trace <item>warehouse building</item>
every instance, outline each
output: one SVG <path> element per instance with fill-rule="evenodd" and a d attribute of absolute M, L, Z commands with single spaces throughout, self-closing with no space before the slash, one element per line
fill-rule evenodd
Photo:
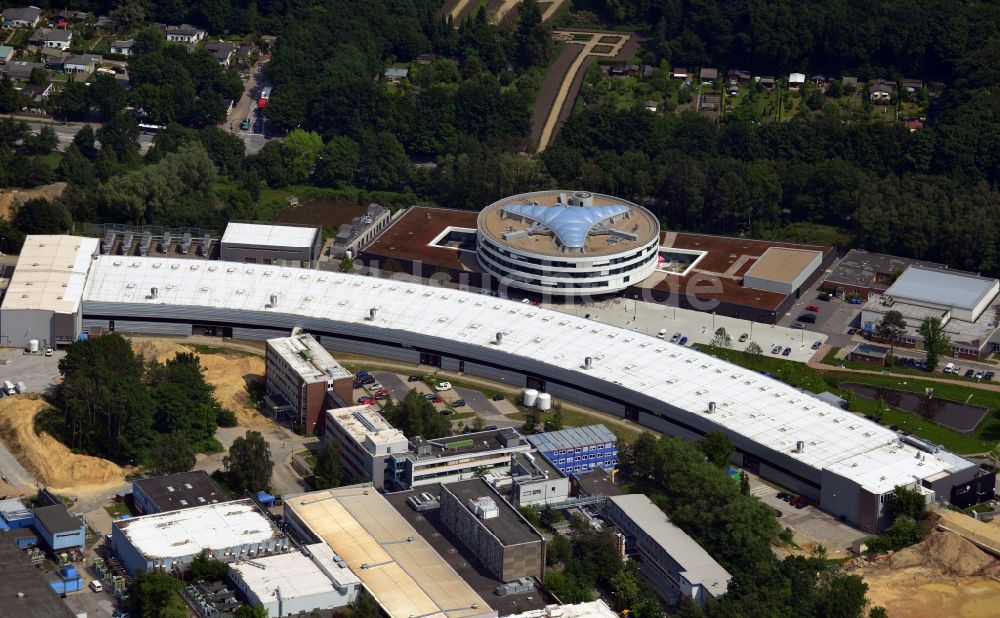
<path fill-rule="evenodd" d="M 793 295 L 808 281 L 823 263 L 823 253 L 819 251 L 795 249 L 780 247 L 770 247 L 753 264 L 745 273 L 743 279 L 744 287 L 775 292 L 787 295 Z"/>
<path fill-rule="evenodd" d="M 951 341 L 952 349 L 949 355 L 958 358 L 981 360 L 998 350 L 996 344 L 991 341 L 1000 330 L 998 293 L 1000 289 L 1000 280 L 956 271 L 911 266 L 881 295 L 873 295 L 862 307 L 861 323 L 865 331 L 876 340 L 875 327 L 888 311 L 899 311 L 908 326 L 896 344 L 911 347 L 921 345 L 923 338 L 917 331 L 923 321 L 930 316 L 938 318 Z"/>
<path fill-rule="evenodd" d="M 391 426 L 373 405 L 359 405 L 327 411 L 323 439 L 333 439 L 339 442 L 341 449 L 341 459 L 344 466 L 354 478 L 371 482 L 376 489 L 381 489 L 393 479 L 392 470 L 389 464 L 391 455 L 409 453 L 409 441 L 401 431 Z"/>
<path fill-rule="evenodd" d="M 219 503 L 227 500 L 225 495 L 208 473 L 202 470 L 196 470 L 134 480 L 132 494 L 135 507 L 140 514 L 151 514 L 178 510 Z"/>
<path fill-rule="evenodd" d="M 0 308 L 0 344 L 4 347 L 25 347 L 34 340 L 43 348 L 67 345 L 75 341 L 82 331 L 81 302 L 87 275 L 100 244 L 97 239 L 60 235 L 30 235 L 26 238 Z"/>
<path fill-rule="evenodd" d="M 83 299 L 84 325 L 106 329 L 117 321 L 127 321 L 136 332 L 149 331 L 189 336 L 195 323 L 229 327 L 234 338 L 260 340 L 286 335 L 292 327 L 301 327 L 318 335 L 327 348 L 456 371 L 534 389 L 620 417 L 654 430 L 695 440 L 713 431 L 724 431 L 735 444 L 737 464 L 791 491 L 819 502 L 825 469 L 835 463 L 895 444 L 910 455 L 910 466 L 890 471 L 894 485 L 928 484 L 928 465 L 918 466 L 917 453 L 941 460 L 937 455 L 901 441 L 901 434 L 821 401 L 775 379 L 654 337 L 535 306 L 456 290 L 326 271 L 221 263 L 213 269 L 173 270 L 166 259 L 98 256 L 89 273 Z M 941 465 L 945 477 L 934 482 L 936 499 L 966 508 L 971 497 L 960 489 L 984 474 L 974 462 L 955 459 Z M 161 289 L 155 299 L 143 291 L 153 287 Z M 850 513 L 845 519 L 857 524 L 861 513 Z M 836 505 L 820 503 L 821 508 L 832 510 Z"/>
<path fill-rule="evenodd" d="M 544 457 L 566 475 L 600 467 L 610 471 L 616 469 L 618 464 L 617 437 L 602 424 L 541 433 L 528 436 L 529 443 Z"/>
<path fill-rule="evenodd" d="M 129 574 L 135 576 L 139 570 L 170 572 L 184 571 L 193 559 L 202 552 L 207 552 L 216 559 L 229 562 L 241 559 L 250 559 L 289 551 L 289 541 L 256 506 L 251 499 L 238 500 L 114 521 L 112 525 L 111 546 Z"/>
<path fill-rule="evenodd" d="M 265 405 L 276 419 L 287 419 L 303 428 L 303 433 L 320 433 L 323 421 L 323 413 L 328 405 L 328 393 L 333 393 L 345 403 L 351 401 L 353 394 L 353 375 L 341 366 L 312 335 L 306 333 L 267 340 L 265 358 Z"/>
<path fill-rule="evenodd" d="M 220 244 L 220 256 L 221 260 L 251 264 L 296 266 L 313 267 L 319 258 L 322 242 L 322 235 L 319 227 L 314 226 L 287 224 L 278 225 L 243 222 L 230 222 L 227 226 Z"/>
<path fill-rule="evenodd" d="M 408 452 L 391 454 L 390 462 L 394 490 L 402 490 L 437 483 L 448 483 L 490 474 L 491 478 L 509 482 L 511 456 L 516 453 L 523 453 L 531 450 L 530 444 L 512 427 L 465 434 L 435 439 L 423 439 L 416 436 L 410 440 Z"/>
<path fill-rule="evenodd" d="M 625 536 L 627 552 L 641 556 L 640 570 L 658 593 L 672 604 L 676 604 L 682 596 L 686 596 L 702 607 L 726 594 L 731 577 L 729 573 L 720 565 L 695 541 L 669 520 L 665 513 L 643 494 L 629 494 L 609 497 L 606 502 L 605 515 Z"/>
<path fill-rule="evenodd" d="M 325 542 L 304 546 L 301 550 L 229 564 L 229 579 L 246 597 L 250 605 L 266 609 L 268 618 L 277 618 L 345 607 L 356 600 L 361 589 L 361 582 Z"/>
<path fill-rule="evenodd" d="M 33 509 L 35 518 L 34 527 L 43 543 L 48 549 L 54 552 L 70 549 L 85 549 L 86 525 L 81 518 L 70 513 L 62 503 Z"/>
<path fill-rule="evenodd" d="M 307 544 L 325 543 L 361 581 L 364 588 L 374 599 L 388 618 L 496 618 L 498 613 L 459 576 L 456 572 L 380 493 L 368 486 L 352 486 L 285 497 L 284 510 L 286 525 Z"/>
<path fill-rule="evenodd" d="M 0 530 L 6 530 L 26 528 L 30 527 L 34 524 L 35 518 L 34 514 L 30 509 L 26 508 L 21 500 L 17 498 L 8 498 L 0 501 Z"/>
<path fill-rule="evenodd" d="M 918 266 L 929 269 L 946 269 L 947 265 L 870 252 L 860 249 L 852 249 L 846 254 L 823 280 L 819 289 L 838 296 L 858 295 L 863 300 L 867 300 L 870 296 L 883 294 L 904 271 L 911 266 Z"/>
<path fill-rule="evenodd" d="M 524 577 L 544 578 L 545 558 L 544 539 L 531 524 L 483 479 L 472 479 L 440 485 L 440 517 L 445 526 L 454 533 L 469 550 L 473 552 L 484 568 L 499 581 L 508 582 Z"/>

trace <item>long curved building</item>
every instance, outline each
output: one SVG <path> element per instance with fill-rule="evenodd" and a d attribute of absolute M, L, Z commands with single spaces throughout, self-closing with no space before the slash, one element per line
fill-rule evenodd
<path fill-rule="evenodd" d="M 476 245 L 478 265 L 507 285 L 535 293 L 559 296 L 595 295 L 620 291 L 645 279 L 656 270 L 660 231 L 659 222 L 649 211 L 633 203 L 615 197 L 587 192 L 540 191 L 507 197 L 484 208 L 478 216 Z"/>
<path fill-rule="evenodd" d="M 483 295 L 393 280 L 297 268 L 213 261 L 95 255 L 84 270 L 80 260 L 68 260 L 70 277 L 85 277 L 76 313 L 66 315 L 67 322 L 128 334 L 165 334 L 186 336 L 207 331 L 234 338 L 257 340 L 286 335 L 292 328 L 302 327 L 330 349 L 421 364 L 481 376 L 516 387 L 528 387 L 622 417 L 663 433 L 697 439 L 712 431 L 724 431 L 737 447 L 736 463 L 784 487 L 817 501 L 826 510 L 874 533 L 887 525 L 886 504 L 897 484 L 920 488 L 927 496 L 962 506 L 993 489 L 994 476 L 974 463 L 909 436 L 899 434 L 762 374 L 657 338 L 562 313 Z M 21 345 L 25 325 L 52 322 L 47 291 L 27 310 L 34 286 L 25 286 L 8 312 L 9 293 L 0 312 L 0 325 L 11 345 Z M 59 306 L 68 300 L 61 295 L 51 301 Z M 77 242 L 78 252 L 92 249 Z"/>

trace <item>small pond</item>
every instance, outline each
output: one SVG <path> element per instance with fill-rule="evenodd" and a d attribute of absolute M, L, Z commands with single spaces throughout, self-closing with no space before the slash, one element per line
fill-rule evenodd
<path fill-rule="evenodd" d="M 844 389 L 849 390 L 862 397 L 875 401 L 882 399 L 890 406 L 920 415 L 922 417 L 944 426 L 966 434 L 971 433 L 988 413 L 988 408 L 966 404 L 936 397 L 930 397 L 896 389 L 848 382 L 838 385 Z"/>

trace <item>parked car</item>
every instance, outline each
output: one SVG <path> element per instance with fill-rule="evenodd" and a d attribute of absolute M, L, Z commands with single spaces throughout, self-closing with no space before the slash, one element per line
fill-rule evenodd
<path fill-rule="evenodd" d="M 356 400 L 359 405 L 375 405 L 375 399 L 371 397 L 361 397 Z"/>
<path fill-rule="evenodd" d="M 384 391 L 375 395 L 375 399 L 378 400 L 384 400 L 388 398 L 389 394 L 388 392 Z"/>
<path fill-rule="evenodd" d="M 665 339 L 667 333 L 666 329 L 660 329 L 657 334 L 656 336 L 661 339 Z"/>
<path fill-rule="evenodd" d="M 502 394 L 497 394 L 492 397 L 493 402 L 494 401 L 503 401 L 506 397 Z"/>
<path fill-rule="evenodd" d="M 383 387 L 383 388 L 378 389 L 373 392 L 373 395 L 378 396 L 378 395 L 387 394 L 390 392 L 388 388 Z"/>
<path fill-rule="evenodd" d="M 53 356 L 53 349 L 51 348 L 46 348 L 44 354 L 46 357 L 50 357 Z"/>
<path fill-rule="evenodd" d="M 452 404 L 452 406 L 456 408 L 463 407 L 466 405 L 465 401 L 462 399 L 457 399 L 459 400 L 455 400 Z"/>
<path fill-rule="evenodd" d="M 993 371 L 986 371 L 984 375 L 984 379 L 987 380 L 992 380 L 995 374 Z"/>
<path fill-rule="evenodd" d="M 782 346 L 778 345 L 774 345 L 771 350 L 771 353 L 777 355 L 775 354 L 780 354 L 782 351 Z"/>
<path fill-rule="evenodd" d="M 809 313 L 803 314 L 798 317 L 798 321 L 811 324 L 815 324 L 816 320 L 816 315 Z"/>
<path fill-rule="evenodd" d="M 499 427 L 495 425 L 488 425 L 483 428 L 484 431 L 496 431 Z"/>
<path fill-rule="evenodd" d="M 775 495 L 778 499 L 787 500 L 789 494 L 786 492 L 779 492 Z"/>
<path fill-rule="evenodd" d="M 781 518 L 783 515 L 782 511 L 776 508 L 772 510 L 777 518 Z"/>
<path fill-rule="evenodd" d="M 416 382 L 421 381 L 419 377 L 415 375 L 409 375 L 407 379 L 408 382 Z"/>
<path fill-rule="evenodd" d="M 443 399 L 439 396 L 435 395 L 431 400 L 431 402 L 435 404 L 439 404 L 443 403 Z"/>
<path fill-rule="evenodd" d="M 450 382 L 445 381 L 439 383 L 435 386 L 435 390 L 441 392 L 452 390 L 452 386 Z"/>
<path fill-rule="evenodd" d="M 747 340 L 749 336 L 747 333 L 742 333 L 740 336 L 738 341 L 742 343 L 743 342 L 747 341 Z"/>
<path fill-rule="evenodd" d="M 975 378 L 981 380 L 985 376 L 985 372 L 982 370 L 980 370 L 975 372 Z"/>
<path fill-rule="evenodd" d="M 827 293 L 823 292 L 822 292 L 818 294 L 817 298 L 821 301 L 828 301 L 831 299 L 831 295 Z"/>
<path fill-rule="evenodd" d="M 964 373 L 964 377 L 969 378 L 974 377 L 976 373 L 974 369 L 969 369 Z"/>
<path fill-rule="evenodd" d="M 855 328 L 849 328 L 847 332 L 848 335 L 851 336 L 855 335 L 857 331 L 857 329 Z"/>
<path fill-rule="evenodd" d="M 369 383 L 368 387 L 372 392 L 376 392 L 382 389 L 383 387 L 384 386 L 377 382 L 374 382 L 370 384 Z"/>
<path fill-rule="evenodd" d="M 812 344 L 811 349 L 814 350 L 818 350 L 822 345 L 822 341 L 818 340 Z"/>
<path fill-rule="evenodd" d="M 796 321 L 791 326 L 792 329 L 805 329 L 805 325 L 802 322 Z"/>
<path fill-rule="evenodd" d="M 671 344 L 672 343 L 676 343 L 680 340 L 683 335 L 679 332 L 675 333 L 674 333 L 670 339 Z"/>
<path fill-rule="evenodd" d="M 858 305 L 862 304 L 861 299 L 856 297 L 853 297 L 848 300 L 849 304 L 853 304 Z"/>
<path fill-rule="evenodd" d="M 437 398 L 437 396 L 432 393 L 424 394 L 424 398 L 429 401 L 433 400 Z"/>
<path fill-rule="evenodd" d="M 688 342 L 688 338 L 685 336 L 679 340 L 678 344 L 682 346 L 686 345 Z"/>
<path fill-rule="evenodd" d="M 790 355 L 791 351 L 792 351 L 790 347 L 786 347 L 783 351 L 781 355 L 786 357 Z"/>
<path fill-rule="evenodd" d="M 440 411 L 440 414 L 444 416 L 448 416 L 452 414 L 452 411 L 448 409 L 445 409 Z"/>
<path fill-rule="evenodd" d="M 820 310 L 819 306 L 817 305 L 808 305 L 806 309 L 811 312 L 819 312 Z"/>

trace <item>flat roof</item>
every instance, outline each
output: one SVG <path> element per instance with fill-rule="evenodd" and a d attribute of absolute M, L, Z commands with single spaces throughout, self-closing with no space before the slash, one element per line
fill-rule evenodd
<path fill-rule="evenodd" d="M 909 266 L 886 291 L 884 295 L 917 303 L 923 302 L 968 310 L 973 310 L 989 297 L 996 295 L 999 280 L 966 273 Z"/>
<path fill-rule="evenodd" d="M 505 449 L 528 449 L 528 443 L 515 428 L 506 427 L 492 430 L 463 434 L 431 439 L 424 439 L 418 444 L 415 437 L 413 441 L 415 447 L 421 444 L 431 446 L 431 453 L 422 455 L 417 453 L 411 455 L 417 460 L 431 459 L 439 460 L 443 457 L 488 452 Z"/>
<path fill-rule="evenodd" d="M 99 239 L 62 235 L 28 235 L 25 240 L 2 304 L 3 310 L 46 310 L 58 313 L 75 313 L 79 307 L 93 255 L 99 250 Z"/>
<path fill-rule="evenodd" d="M 390 618 L 430 617 L 441 615 L 453 618 L 465 618 L 490 615 L 489 606 L 375 489 L 364 486 L 353 486 L 286 497 L 284 505 L 318 537 L 343 559 Z"/>
<path fill-rule="evenodd" d="M 387 445 L 401 442 L 404 446 L 409 443 L 402 431 L 395 428 L 380 414 L 379 409 L 373 405 L 359 405 L 342 408 L 327 410 L 327 416 L 353 438 L 360 445 L 366 445 L 366 439 L 374 445 Z"/>
<path fill-rule="evenodd" d="M 896 486 L 917 483 L 924 479 L 944 471 L 951 471 L 957 464 L 929 454 L 910 449 L 901 448 L 898 444 L 883 446 L 877 449 L 842 460 L 828 466 L 828 470 L 851 480 L 876 496 L 892 491 Z M 916 454 L 921 455 L 920 459 L 916 459 Z"/>
<path fill-rule="evenodd" d="M 596 389 L 618 387 L 640 393 L 649 400 L 678 408 L 817 471 L 830 464 L 896 441 L 897 435 L 886 428 L 818 400 L 778 380 L 694 350 L 647 335 L 526 304 L 452 289 L 336 272 L 219 262 L 201 264 L 158 258 L 98 256 L 89 274 L 83 302 L 100 311 L 120 311 L 129 315 L 149 311 L 149 315 L 196 314 L 199 309 L 244 313 L 248 320 L 324 320 L 329 327 L 364 333 L 366 337 L 392 339 L 400 332 L 418 333 L 442 341 L 494 349 L 495 333 L 503 332 L 502 354 L 510 355 L 511 363 L 538 362 Z M 281 295 L 278 308 L 267 308 L 272 292 Z M 160 287 L 156 299 L 146 298 L 149 287 Z M 716 413 L 707 418 L 708 402 L 717 402 Z M 581 369 L 586 356 L 594 358 L 591 370 Z M 805 441 L 807 449 L 795 454 L 796 441 Z M 374 320 L 370 319 L 370 308 L 379 308 Z"/>
<path fill-rule="evenodd" d="M 163 513 L 152 514 L 113 522 L 125 535 L 136 549 L 147 558 L 177 558 L 199 553 L 203 550 L 219 550 L 246 544 L 261 543 L 283 536 L 258 509 L 250 498 L 232 501 Z"/>
<path fill-rule="evenodd" d="M 670 521 L 666 514 L 644 494 L 628 494 L 617 496 L 611 496 L 607 499 L 615 504 L 668 554 L 677 562 L 685 578 L 693 584 L 701 585 L 711 594 L 717 598 L 726 593 L 731 576 L 704 548 L 677 526 Z"/>
<path fill-rule="evenodd" d="M 527 440 L 537 449 L 544 452 L 571 449 L 579 447 L 608 442 L 617 443 L 617 436 L 602 424 L 589 425 L 591 426 L 578 427 L 540 433 L 527 436 Z"/>
<path fill-rule="evenodd" d="M 750 276 L 788 283 L 792 282 L 817 259 L 822 259 L 822 253 L 814 250 L 793 249 L 784 247 L 770 247 L 753 264 L 745 273 L 744 277 Z"/>
<path fill-rule="evenodd" d="M 141 489 L 157 506 L 160 512 L 164 512 L 195 507 L 222 502 L 228 500 L 226 496 L 211 477 L 204 470 L 196 470 L 134 480 L 132 485 Z"/>
<path fill-rule="evenodd" d="M 850 351 L 853 353 L 857 353 L 866 356 L 883 358 L 887 356 L 890 350 L 884 347 L 865 343 L 859 343 Z"/>
<path fill-rule="evenodd" d="M 497 244 L 542 255 L 563 256 L 570 250 L 572 255 L 592 255 L 597 256 L 618 253 L 644 245 L 658 236 L 660 229 L 657 219 L 644 208 L 620 198 L 597 193 L 547 190 L 505 197 L 480 211 L 477 221 L 478 230 Z M 634 240 L 622 235 L 614 235 L 618 240 L 612 245 L 608 231 L 613 229 L 634 236 Z M 571 205 L 571 200 L 588 199 L 588 205 Z"/>
<path fill-rule="evenodd" d="M 515 614 L 508 614 L 504 618 L 616 618 L 620 615 L 614 612 L 603 600 L 599 599 L 594 601 L 564 605 L 552 605 L 542 609 L 532 610 Z"/>
<path fill-rule="evenodd" d="M 279 225 L 239 222 L 229 222 L 223 236 L 221 242 L 227 244 L 260 246 L 261 247 L 290 247 L 306 249 L 313 247 L 319 229 L 313 226 Z"/>
<path fill-rule="evenodd" d="M 492 499 L 499 509 L 499 516 L 487 519 L 477 518 L 478 522 L 497 538 L 505 546 L 510 546 L 542 541 L 542 537 L 536 529 L 516 510 L 485 480 L 481 478 L 475 478 L 442 485 L 442 492 L 450 492 L 459 500 L 463 507 L 468 509 L 470 500 L 486 497 Z"/>
<path fill-rule="evenodd" d="M 608 496 L 621 495 L 623 491 L 613 482 L 613 476 L 602 468 L 598 467 L 584 472 L 571 473 L 571 477 L 576 481 L 580 491 L 590 495 L 603 495 Z"/>
<path fill-rule="evenodd" d="M 413 206 L 391 223 L 375 240 L 361 251 L 365 254 L 398 260 L 415 261 L 458 270 L 479 270 L 474 254 L 431 244 L 448 227 L 475 229 L 478 212 L 473 211 L 420 206 Z"/>
<path fill-rule="evenodd" d="M 555 479 L 565 477 L 563 473 L 543 456 L 539 456 L 528 452 L 518 452 L 511 456 L 526 470 L 528 470 L 533 477 L 543 477 L 551 479 Z"/>
<path fill-rule="evenodd" d="M 878 281 L 879 276 L 890 277 L 896 273 L 900 273 L 912 265 L 920 265 L 929 268 L 947 268 L 944 264 L 899 257 L 886 254 L 874 253 L 859 249 L 852 249 L 841 259 L 831 273 L 826 277 L 825 281 L 832 284 L 841 284 L 879 289 L 886 289 L 889 285 L 889 281 Z"/>
<path fill-rule="evenodd" d="M 64 532 L 77 531 L 83 526 L 83 522 L 78 517 L 71 515 L 64 505 L 60 504 L 46 506 L 33 509 L 37 522 L 41 523 L 47 531 L 54 534 Z"/>
<path fill-rule="evenodd" d="M 298 551 L 263 557 L 255 557 L 252 564 L 245 562 L 230 563 L 229 568 L 237 573 L 239 578 L 263 601 L 275 596 L 275 589 L 280 589 L 282 598 L 288 600 L 308 597 L 331 592 L 334 586 L 345 587 L 360 585 L 361 581 L 340 559 L 326 543 L 318 543 L 302 547 L 308 554 Z"/>
<path fill-rule="evenodd" d="M 284 361 L 294 371 L 307 383 L 325 381 L 342 378 L 353 377 L 352 373 L 343 368 L 332 356 L 311 334 L 307 333 L 288 337 L 268 339 L 266 344 L 275 351 Z"/>
<path fill-rule="evenodd" d="M 0 616 L 8 616 L 12 618 L 74 618 L 75 614 L 57 595 L 48 583 L 40 570 L 34 566 L 16 545 L 13 537 L 8 532 L 0 531 L 0 579 L 3 583 L 4 597 L 0 610 Z"/>

